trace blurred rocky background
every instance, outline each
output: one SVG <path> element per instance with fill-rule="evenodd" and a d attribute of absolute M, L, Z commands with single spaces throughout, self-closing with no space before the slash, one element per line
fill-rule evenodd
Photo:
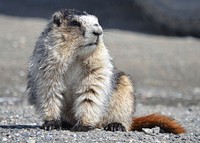
<path fill-rule="evenodd" d="M 166 98 L 165 102 L 177 104 L 177 100 L 182 104 L 199 104 L 200 98 L 200 63 L 199 59 L 200 51 L 200 42 L 197 37 L 200 32 L 199 23 L 196 27 L 191 24 L 200 22 L 200 4 L 199 0 L 183 1 L 148 0 L 144 1 L 130 0 L 123 1 L 113 0 L 104 1 L 96 0 L 77 0 L 73 1 L 67 0 L 61 0 L 57 1 L 53 0 L 20 0 L 16 1 L 8 0 L 1 0 L 0 5 L 0 50 L 1 48 L 0 57 L 0 97 L 9 96 L 16 98 L 24 94 L 26 83 L 26 63 L 34 47 L 34 43 L 42 30 L 45 26 L 52 13 L 59 9 L 72 8 L 84 10 L 97 16 L 105 32 L 104 37 L 106 44 L 111 52 L 114 62 L 119 69 L 131 75 L 137 87 L 138 98 L 151 98 L 147 103 L 153 102 L 153 98 L 159 99 Z M 184 28 L 182 28 L 182 32 L 177 27 L 187 27 L 184 34 Z M 175 26 L 170 30 L 170 24 Z M 161 20 L 155 20 L 156 18 Z M 186 21 L 184 26 L 184 20 Z M 190 31 L 193 28 L 197 28 Z"/>
<path fill-rule="evenodd" d="M 86 11 L 97 16 L 101 25 L 104 29 L 104 36 L 105 42 L 110 51 L 115 64 L 118 68 L 131 76 L 135 83 L 138 107 L 137 114 L 143 114 L 151 112 L 161 112 L 167 114 L 171 114 L 181 120 L 181 123 L 190 124 L 188 137 L 195 138 L 194 133 L 200 134 L 198 121 L 200 100 L 200 38 L 200 0 L 194 0 L 136 0 L 58 0 L 1 0 L 0 3 L 0 124 L 22 124 L 30 122 L 39 122 L 34 116 L 34 120 L 30 117 L 35 114 L 27 115 L 31 111 L 25 106 L 18 108 L 26 99 L 25 89 L 26 85 L 27 61 L 33 50 L 36 41 L 39 35 L 53 13 L 59 9 L 69 8 L 73 8 Z M 24 121 L 25 116 L 28 120 Z"/>

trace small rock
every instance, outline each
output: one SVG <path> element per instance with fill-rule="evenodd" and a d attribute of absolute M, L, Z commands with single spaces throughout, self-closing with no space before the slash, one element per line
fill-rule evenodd
<path fill-rule="evenodd" d="M 28 143 L 36 143 L 36 140 L 32 139 L 28 139 L 27 142 Z"/>
<path fill-rule="evenodd" d="M 155 127 L 154 129 L 153 127 L 153 132 L 157 134 L 160 133 L 160 127 Z"/>
<path fill-rule="evenodd" d="M 15 133 L 15 136 L 19 136 L 20 134 L 19 133 Z"/>
<path fill-rule="evenodd" d="M 47 134 L 49 135 L 45 136 L 46 141 L 47 140 L 51 140 L 52 139 L 52 135 Z"/>
<path fill-rule="evenodd" d="M 9 140 L 7 138 L 3 137 L 2 142 L 7 142 Z"/>
<path fill-rule="evenodd" d="M 76 133 L 75 135 L 74 133 L 73 137 L 77 137 Z"/>
<path fill-rule="evenodd" d="M 22 133 L 22 136 L 26 137 L 30 137 L 30 134 L 28 133 Z"/>
<path fill-rule="evenodd" d="M 151 129 L 147 128 L 144 128 L 141 130 L 147 134 L 156 134 L 160 133 L 160 128 L 158 127 L 156 127 Z"/>
<path fill-rule="evenodd" d="M 142 128 L 142 131 L 148 134 L 152 134 L 153 133 L 152 129 L 146 128 Z"/>

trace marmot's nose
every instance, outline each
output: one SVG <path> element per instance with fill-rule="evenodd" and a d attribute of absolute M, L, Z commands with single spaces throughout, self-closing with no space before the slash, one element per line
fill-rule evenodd
<path fill-rule="evenodd" d="M 100 25 L 95 24 L 95 26 L 93 32 L 94 35 L 97 36 L 101 35 L 103 32 L 103 31 Z"/>
<path fill-rule="evenodd" d="M 102 31 L 93 31 L 93 34 L 96 36 L 98 36 L 102 34 Z"/>

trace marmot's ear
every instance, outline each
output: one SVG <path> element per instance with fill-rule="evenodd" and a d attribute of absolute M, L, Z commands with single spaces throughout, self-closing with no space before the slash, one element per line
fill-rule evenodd
<path fill-rule="evenodd" d="M 55 12 L 52 17 L 53 23 L 54 23 L 59 27 L 62 22 L 62 16 L 63 16 L 61 12 Z"/>

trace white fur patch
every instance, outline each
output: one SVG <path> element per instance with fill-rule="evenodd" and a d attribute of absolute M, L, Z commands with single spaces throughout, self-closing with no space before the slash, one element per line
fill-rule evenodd
<path fill-rule="evenodd" d="M 102 33 L 103 31 L 101 26 L 99 25 L 98 18 L 92 15 L 83 15 L 81 16 L 77 16 L 76 18 L 81 24 L 85 32 L 84 35 L 84 44 L 85 42 L 83 49 L 79 51 L 79 55 L 84 55 L 93 51 L 94 51 L 97 46 L 95 43 L 100 42 L 98 41 L 102 40 L 102 35 L 103 35 Z M 97 33 L 101 33 L 101 35 L 99 36 L 95 35 L 94 32 Z"/>
<path fill-rule="evenodd" d="M 90 26 L 88 25 L 93 26 L 96 24 L 100 25 L 99 24 L 97 17 L 96 17 L 92 15 L 84 15 L 79 17 L 80 22 L 84 25 L 87 25 Z"/>

